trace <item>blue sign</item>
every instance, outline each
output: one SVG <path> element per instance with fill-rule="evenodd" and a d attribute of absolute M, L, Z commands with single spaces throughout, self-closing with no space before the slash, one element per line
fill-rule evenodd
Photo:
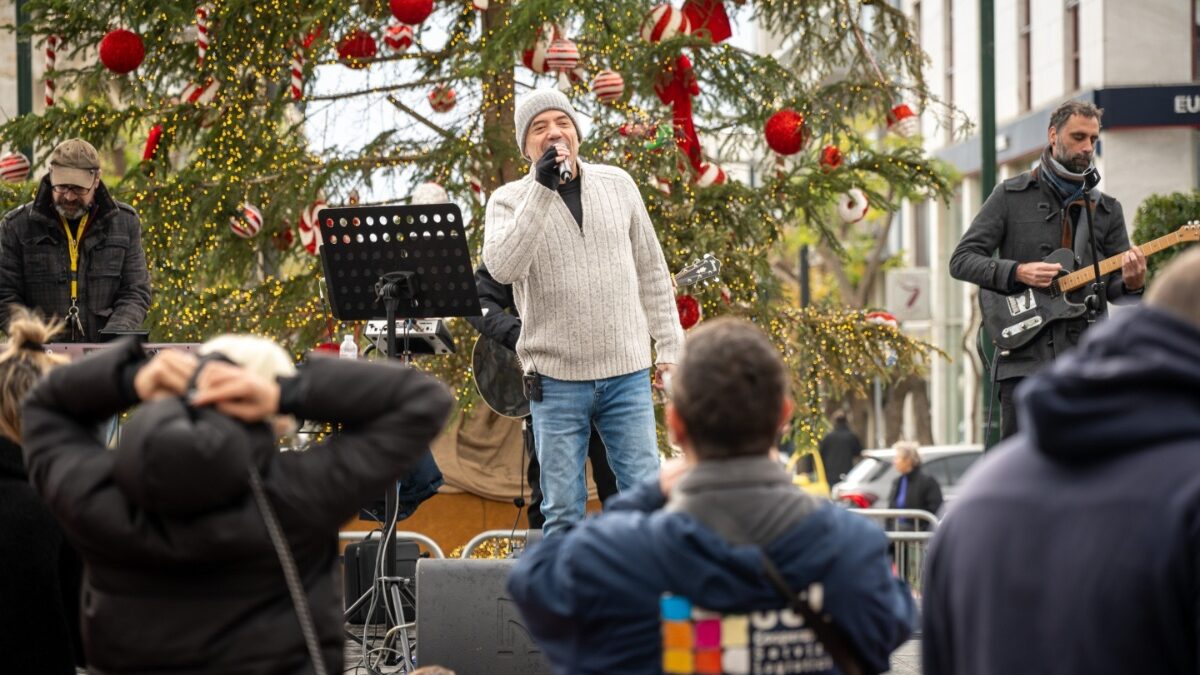
<path fill-rule="evenodd" d="M 1200 84 L 1106 88 L 1094 91 L 1094 102 L 1104 110 L 1102 127 L 1107 130 L 1125 127 L 1152 127 L 1179 126 L 1200 127 Z"/>

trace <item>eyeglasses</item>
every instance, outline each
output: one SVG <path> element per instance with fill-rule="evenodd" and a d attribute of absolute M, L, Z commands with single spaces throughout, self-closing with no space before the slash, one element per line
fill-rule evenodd
<path fill-rule="evenodd" d="M 92 187 L 83 187 L 71 185 L 54 185 L 53 188 L 54 193 L 58 195 L 64 195 L 68 192 L 77 197 L 81 197 L 85 195 L 93 189 Z"/>

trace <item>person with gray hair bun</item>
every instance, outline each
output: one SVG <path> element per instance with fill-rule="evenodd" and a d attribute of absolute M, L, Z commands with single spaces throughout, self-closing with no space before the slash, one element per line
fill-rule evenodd
<path fill-rule="evenodd" d="M 683 357 L 683 334 L 674 298 L 672 279 L 638 186 L 624 169 L 580 160 L 580 130 L 575 110 L 564 93 L 550 88 L 531 92 L 516 104 L 516 144 L 530 164 L 529 174 L 494 191 L 486 207 L 483 261 L 497 283 L 512 284 L 516 307 L 523 321 L 516 349 L 526 375 L 537 455 L 540 463 L 546 536 L 553 536 L 584 517 L 586 494 L 584 464 L 593 422 L 605 444 L 620 490 L 626 490 L 658 471 L 659 454 L 649 372 L 654 365 L 654 386 L 662 387 L 662 377 Z M 656 354 L 652 362 L 651 337 Z"/>
<path fill-rule="evenodd" d="M 889 508 L 900 509 L 917 509 L 937 514 L 943 502 L 940 486 L 935 478 L 922 472 L 918 443 L 911 441 L 900 441 L 893 445 L 896 454 L 892 463 L 900 475 L 894 480 L 888 499 Z M 928 523 L 908 518 L 899 518 L 897 522 L 897 529 L 903 530 L 928 529 Z"/>
<path fill-rule="evenodd" d="M 445 386 L 418 371 L 395 363 L 356 361 L 314 356 L 297 369 L 284 349 L 259 336 L 220 336 L 202 347 L 203 358 L 167 349 L 150 358 L 132 338 L 49 372 L 26 399 L 23 411 L 23 444 L 30 481 L 86 564 L 82 606 L 84 643 L 91 672 L 112 675 L 124 673 L 227 673 L 294 674 L 343 670 L 342 593 L 334 573 L 339 563 L 338 530 L 372 496 L 383 493 L 413 469 L 445 422 L 454 401 Z M 277 442 L 294 417 L 342 426 L 339 431 L 299 452 L 279 452 Z M 108 452 L 93 436 L 90 425 L 136 405 L 116 451 Z M 298 618 L 305 605 L 312 618 Z M 288 549 L 293 563 L 283 565 Z"/>

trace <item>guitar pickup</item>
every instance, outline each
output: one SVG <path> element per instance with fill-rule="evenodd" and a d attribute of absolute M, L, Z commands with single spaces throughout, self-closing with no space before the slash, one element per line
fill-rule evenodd
<path fill-rule="evenodd" d="M 1034 328 L 1041 326 L 1043 322 L 1042 316 L 1035 316 L 1026 320 L 1004 328 L 1001 333 L 1002 337 L 1007 338 L 1015 336 Z"/>
<path fill-rule="evenodd" d="M 1024 292 L 1006 297 L 1007 306 L 1010 316 L 1017 316 L 1037 308 L 1037 299 L 1033 290 L 1029 289 Z"/>

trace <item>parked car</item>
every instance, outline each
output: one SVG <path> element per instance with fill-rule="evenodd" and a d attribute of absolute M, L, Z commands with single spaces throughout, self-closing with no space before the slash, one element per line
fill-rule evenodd
<path fill-rule="evenodd" d="M 804 448 L 795 450 L 788 460 L 786 466 L 794 484 L 802 490 L 814 496 L 826 499 L 830 498 L 830 489 L 820 454 L 813 448 Z"/>
<path fill-rule="evenodd" d="M 831 499 L 835 502 L 851 508 L 888 508 L 887 500 L 892 486 L 899 474 L 893 465 L 895 450 L 889 448 L 865 450 L 862 454 L 863 459 L 855 465 L 842 481 L 834 485 L 831 491 Z M 938 480 L 945 502 L 951 501 L 964 474 L 982 455 L 982 446 L 978 445 L 924 446 L 919 451 L 922 461 L 922 471 Z"/>

